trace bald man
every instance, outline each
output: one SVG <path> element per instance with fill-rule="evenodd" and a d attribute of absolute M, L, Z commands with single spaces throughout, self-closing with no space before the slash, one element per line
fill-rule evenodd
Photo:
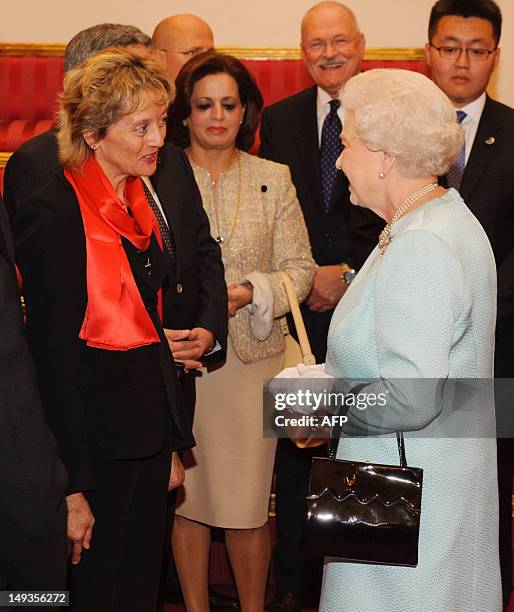
<path fill-rule="evenodd" d="M 342 147 L 338 137 L 344 120 L 344 108 L 340 105 L 339 96 L 344 84 L 360 71 L 365 48 L 365 38 L 352 11 L 342 3 L 330 1 L 316 4 L 304 16 L 301 26 L 301 49 L 303 59 L 314 85 L 265 109 L 262 116 L 260 156 L 289 166 L 307 227 L 314 257 L 318 266 L 312 290 L 301 308 L 313 352 L 318 363 L 325 361 L 327 335 L 333 311 L 355 274 L 377 242 L 382 223 L 372 212 L 350 205 L 348 183 L 343 173 L 334 171 L 335 160 Z M 273 562 L 278 594 L 267 610 L 271 612 L 295 612 L 302 607 L 302 590 L 314 591 L 315 585 L 307 589 L 306 583 L 313 580 L 314 572 L 305 571 L 304 559 L 299 546 L 304 517 L 311 457 L 320 454 L 319 450 L 298 449 L 290 440 L 281 439 L 277 448 L 276 481 L 277 543 Z"/>
<path fill-rule="evenodd" d="M 203 19 L 191 14 L 180 14 L 165 18 L 155 28 L 152 39 L 155 55 L 165 64 L 168 75 L 173 82 L 183 65 L 195 55 L 214 48 L 214 40 L 213 33 L 209 25 Z"/>

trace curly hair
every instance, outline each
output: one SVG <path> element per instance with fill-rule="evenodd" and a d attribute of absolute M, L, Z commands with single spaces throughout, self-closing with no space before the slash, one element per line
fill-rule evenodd
<path fill-rule="evenodd" d="M 253 144 L 263 103 L 263 98 L 253 76 L 243 64 L 234 57 L 212 51 L 207 51 L 194 57 L 183 66 L 176 79 L 176 96 L 169 110 L 168 138 L 175 144 L 184 148 L 190 145 L 189 131 L 182 123 L 191 115 L 191 100 L 195 84 L 206 76 L 223 73 L 231 76 L 237 83 L 240 101 L 245 108 L 243 120 L 236 139 L 236 145 L 239 149 L 248 150 Z"/>
<path fill-rule="evenodd" d="M 62 166 L 79 169 L 89 156 L 90 150 L 83 136 L 84 132 L 92 129 L 99 138 L 104 137 L 109 127 L 122 117 L 136 111 L 141 105 L 145 94 L 151 94 L 157 103 L 167 106 L 173 97 L 174 89 L 172 84 L 159 63 L 152 58 L 139 55 L 123 49 L 110 48 L 90 57 L 78 68 L 73 69 L 66 73 L 64 80 L 64 88 L 59 100 L 58 129 L 59 160 Z"/>
<path fill-rule="evenodd" d="M 347 82 L 341 99 L 345 109 L 354 115 L 356 132 L 370 150 L 383 151 L 396 157 L 402 173 L 411 178 L 444 175 L 458 155 L 464 139 L 462 127 L 457 123 L 455 109 L 446 95 L 429 79 L 420 73 L 398 69 L 375 69 L 357 75 Z"/>

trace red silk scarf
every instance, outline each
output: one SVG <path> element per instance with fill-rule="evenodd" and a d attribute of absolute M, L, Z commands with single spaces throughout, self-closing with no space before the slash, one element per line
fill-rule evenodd
<path fill-rule="evenodd" d="M 65 175 L 75 191 L 80 207 L 86 237 L 86 269 L 88 304 L 79 336 L 89 346 L 109 350 L 126 350 L 159 342 L 159 338 L 136 285 L 129 262 L 121 241 L 122 236 L 129 240 L 139 251 L 148 250 L 152 233 L 156 235 L 162 249 L 162 243 L 156 219 L 148 203 L 139 177 L 127 177 L 124 194 L 129 204 L 130 214 L 122 203 L 94 156 L 90 155 L 80 171 L 65 169 Z M 162 297 L 159 289 L 158 296 L 158 309 L 162 320 Z"/>

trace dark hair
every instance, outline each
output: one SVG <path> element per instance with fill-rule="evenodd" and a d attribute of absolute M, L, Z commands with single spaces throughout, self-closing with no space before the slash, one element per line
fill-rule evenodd
<path fill-rule="evenodd" d="M 195 56 L 184 65 L 175 80 L 176 96 L 169 110 L 168 139 L 175 144 L 183 148 L 188 147 L 190 143 L 189 132 L 182 122 L 191 115 L 191 100 L 194 87 L 196 83 L 206 76 L 223 73 L 232 76 L 237 83 L 240 100 L 245 109 L 243 120 L 236 139 L 236 146 L 244 151 L 249 150 L 253 143 L 258 124 L 259 114 L 263 105 L 263 99 L 260 91 L 253 76 L 243 64 L 234 57 L 216 52 L 211 50 Z"/>
<path fill-rule="evenodd" d="M 64 70 L 66 72 L 80 65 L 89 57 L 95 53 L 110 47 L 122 48 L 134 45 L 142 45 L 148 47 L 151 45 L 151 38 L 135 26 L 107 23 L 102 23 L 83 30 L 78 33 L 70 40 L 65 49 L 64 62 Z"/>
<path fill-rule="evenodd" d="M 458 16 L 466 18 L 474 17 L 484 19 L 490 22 L 493 29 L 493 33 L 496 45 L 498 45 L 501 36 L 502 18 L 501 10 L 494 0 L 438 0 L 432 8 L 429 20 L 428 35 L 430 42 L 436 32 L 439 21 L 446 16 Z"/>

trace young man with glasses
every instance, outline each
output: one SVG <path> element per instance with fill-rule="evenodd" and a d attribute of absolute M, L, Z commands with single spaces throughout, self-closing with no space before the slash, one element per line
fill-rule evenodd
<path fill-rule="evenodd" d="M 490 98 L 486 93 L 487 86 L 500 58 L 499 42 L 502 23 L 501 11 L 493 0 L 439 0 L 432 8 L 429 23 L 429 41 L 424 49 L 435 82 L 448 96 L 453 103 L 464 130 L 465 142 L 461 155 L 441 182 L 458 189 L 467 205 L 482 224 L 490 240 L 495 256 L 498 274 L 498 306 L 495 359 L 495 376 L 500 377 L 514 377 L 514 256 L 514 159 L 512 149 L 514 138 L 514 110 Z M 512 439 L 498 439 L 498 459 L 500 506 L 500 555 L 504 600 L 507 605 L 512 585 L 511 497 L 514 456 Z"/>

